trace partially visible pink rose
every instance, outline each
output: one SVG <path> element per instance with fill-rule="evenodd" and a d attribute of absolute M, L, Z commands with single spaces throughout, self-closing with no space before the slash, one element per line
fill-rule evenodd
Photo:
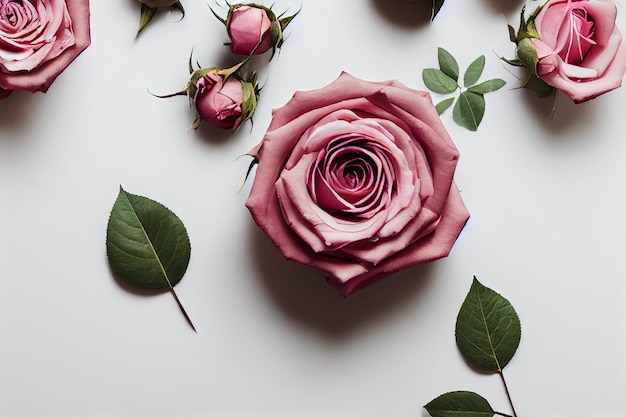
<path fill-rule="evenodd" d="M 227 31 L 231 41 L 230 47 L 232 52 L 237 55 L 261 54 L 272 48 L 273 42 L 272 29 L 271 31 L 272 22 L 267 12 L 264 8 L 251 5 L 235 5 L 230 8 L 226 22 Z"/>
<path fill-rule="evenodd" d="M 229 78 L 225 83 L 222 76 L 212 71 L 204 76 L 199 78 L 196 85 L 197 89 L 194 98 L 194 102 L 199 115 L 204 120 L 220 128 L 227 129 L 238 127 L 242 120 L 242 112 L 243 90 L 241 81 L 233 77 Z"/>
<path fill-rule="evenodd" d="M 540 39 L 530 38 L 537 53 L 537 76 L 551 86 L 562 91 L 578 103 L 591 99 L 621 86 L 626 68 L 626 49 L 622 42 L 622 35 L 616 24 L 617 9 L 614 0 L 549 0 L 540 10 L 533 21 Z"/>
<path fill-rule="evenodd" d="M 319 90 L 296 93 L 285 106 L 275 111 L 269 128 L 262 141 L 250 153 L 258 162 L 255 178 L 246 204 L 254 220 L 287 259 L 315 267 L 323 273 L 340 294 L 346 296 L 388 275 L 409 267 L 447 256 L 469 216 L 453 179 L 459 153 L 444 127 L 428 93 L 413 90 L 396 81 L 380 83 L 364 81 L 343 73 L 336 81 Z"/>
<path fill-rule="evenodd" d="M 89 12 L 89 0 L 1 0 L 0 5 L 0 89 L 8 91 L 14 90 L 41 91 L 45 92 L 56 78 L 90 43 Z M 0 97 L 5 96 L 9 93 L 0 93 Z"/>

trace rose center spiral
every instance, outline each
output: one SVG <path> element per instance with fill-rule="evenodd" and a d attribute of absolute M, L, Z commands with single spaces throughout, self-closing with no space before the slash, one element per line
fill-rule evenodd
<path fill-rule="evenodd" d="M 330 143 L 328 147 L 320 154 L 313 170 L 309 190 L 315 202 L 323 209 L 345 219 L 354 220 L 370 217 L 388 202 L 393 182 L 393 177 L 391 164 L 383 149 L 365 140 L 352 138 L 344 138 Z"/>
<path fill-rule="evenodd" d="M 597 43 L 593 40 L 594 35 L 595 23 L 592 17 L 583 9 L 577 8 L 572 10 L 569 15 L 568 24 L 569 30 L 567 36 L 567 44 L 561 57 L 569 64 L 579 64 L 583 61 L 591 47 Z"/>

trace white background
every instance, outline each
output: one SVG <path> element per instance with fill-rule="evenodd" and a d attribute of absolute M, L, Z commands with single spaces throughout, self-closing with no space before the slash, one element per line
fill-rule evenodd
<path fill-rule="evenodd" d="M 162 100 L 149 95 L 175 92 L 186 85 L 189 52 L 204 66 L 232 65 L 224 27 L 211 15 L 206 1 L 182 0 L 188 15 L 180 22 L 178 12 L 161 11 L 136 40 L 140 6 L 132 0 L 92 1 L 92 44 L 56 81 L 47 94 L 16 93 L 0 103 L 0 416 L 427 416 L 422 406 L 445 391 L 476 390 L 499 411 L 511 414 L 499 377 L 472 372 L 458 352 L 454 340 L 454 323 L 473 276 L 510 299 L 522 321 L 521 347 L 505 371 L 519 417 L 625 417 L 626 378 L 625 277 L 626 147 L 625 88 L 577 106 L 562 94 L 554 118 L 545 117 L 553 103 L 516 88 L 520 83 L 497 56 L 514 56 L 505 20 L 517 25 L 521 2 L 512 0 L 448 0 L 432 25 L 419 18 L 420 5 L 391 0 L 279 0 L 274 7 L 277 12 L 302 10 L 286 31 L 287 39 L 279 56 L 268 64 L 266 56 L 254 60 L 264 86 L 253 124 L 247 124 L 234 135 L 203 125 L 196 132 L 189 129 L 195 115 L 184 96 Z M 251 182 L 240 188 L 250 159 L 240 157 L 262 138 L 273 108 L 281 107 L 295 91 L 319 88 L 334 80 L 342 70 L 371 81 L 394 79 L 422 90 L 421 69 L 436 66 L 438 45 L 453 53 L 463 68 L 482 53 L 488 58 L 484 78 L 501 77 L 509 83 L 503 90 L 487 95 L 486 117 L 476 134 L 455 126 L 449 111 L 441 117 L 462 154 L 456 178 L 472 217 L 448 259 L 399 273 L 344 299 L 313 269 L 287 262 L 256 227 L 244 206 Z M 186 276 L 175 289 L 199 331 L 192 332 L 169 293 L 145 295 L 130 289 L 111 276 L 105 253 L 106 223 L 120 185 L 130 192 L 159 200 L 183 219 L 191 236 L 192 256 Z M 624 8 L 619 5 L 620 25 L 624 31 Z"/>

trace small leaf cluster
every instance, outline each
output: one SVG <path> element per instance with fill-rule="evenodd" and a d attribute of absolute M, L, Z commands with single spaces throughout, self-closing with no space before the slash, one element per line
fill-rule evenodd
<path fill-rule="evenodd" d="M 483 54 L 470 64 L 463 74 L 463 88 L 459 83 L 460 74 L 458 62 L 445 48 L 438 47 L 438 58 L 439 68 L 427 68 L 422 71 L 422 79 L 428 89 L 439 94 L 451 94 L 460 91 L 458 97 L 449 97 L 439 102 L 435 107 L 440 115 L 457 101 L 453 109 L 453 120 L 459 125 L 471 131 L 476 131 L 482 120 L 485 112 L 485 102 L 484 95 L 490 92 L 497 91 L 507 83 L 503 79 L 496 78 L 478 83 L 485 67 L 485 58 Z"/>
<path fill-rule="evenodd" d="M 469 365 L 482 373 L 499 373 L 505 385 L 505 389 L 508 396 L 508 390 L 503 374 L 503 370 L 513 357 L 519 345 L 521 337 L 521 327 L 518 315 L 508 300 L 499 294 L 483 285 L 474 276 L 472 284 L 458 314 L 456 323 L 455 334 L 457 347 Z M 510 416 L 502 412 L 494 411 L 488 401 L 477 393 L 462 390 L 445 393 L 429 402 L 424 407 L 432 417 L 491 417 L 495 415 Z M 509 402 L 513 410 L 513 416 L 517 416 L 509 394 Z"/>

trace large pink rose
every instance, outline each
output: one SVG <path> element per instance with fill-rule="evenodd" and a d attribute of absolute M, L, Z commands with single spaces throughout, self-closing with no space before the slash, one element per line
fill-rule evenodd
<path fill-rule="evenodd" d="M 258 161 L 254 182 L 246 204 L 256 222 L 287 259 L 314 266 L 322 272 L 343 296 L 347 295 L 399 270 L 447 256 L 469 216 L 453 180 L 459 153 L 443 126 L 428 94 L 410 89 L 396 81 L 380 83 L 363 81 L 344 73 L 334 82 L 319 90 L 296 93 L 286 105 L 275 112 L 262 142 L 250 152 Z"/>
<path fill-rule="evenodd" d="M 540 39 L 530 39 L 538 55 L 537 75 L 548 84 L 565 93 L 578 103 L 594 98 L 620 86 L 626 69 L 626 49 L 622 42 L 622 36 L 616 25 L 617 8 L 614 0 L 550 0 L 541 9 L 534 20 Z"/>
<path fill-rule="evenodd" d="M 45 92 L 56 78 L 90 43 L 89 16 L 89 0 L 0 0 L 0 97 L 8 95 L 11 90 L 41 91 Z"/>

